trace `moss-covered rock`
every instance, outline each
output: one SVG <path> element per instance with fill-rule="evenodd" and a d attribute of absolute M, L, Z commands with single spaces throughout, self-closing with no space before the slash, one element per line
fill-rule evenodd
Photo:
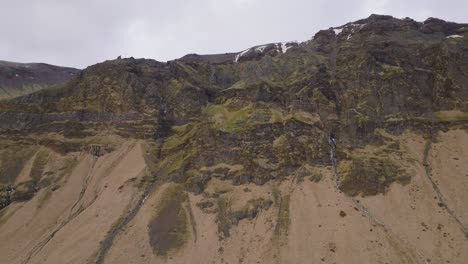
<path fill-rule="evenodd" d="M 276 236 L 285 236 L 288 234 L 289 226 L 291 221 L 290 216 L 290 195 L 284 195 L 279 197 L 278 202 L 278 216 L 274 232 Z"/>
<path fill-rule="evenodd" d="M 382 193 L 386 192 L 391 183 L 397 181 L 404 184 L 409 182 L 410 178 L 407 173 L 394 162 L 388 158 L 371 157 L 369 158 L 358 157 L 360 158 L 355 158 L 349 161 L 344 161 L 340 162 L 338 170 L 341 180 L 339 188 L 347 194 L 353 196 L 361 194 L 362 195 L 375 195 L 378 193 Z"/>
<path fill-rule="evenodd" d="M 159 256 L 166 257 L 174 253 L 185 245 L 190 234 L 189 227 L 189 219 L 183 205 L 187 202 L 188 197 L 181 185 L 170 185 L 163 193 L 154 216 L 148 225 L 149 231 L 149 236 L 150 244 L 155 254 Z"/>
<path fill-rule="evenodd" d="M 217 207 L 218 208 L 216 220 L 218 227 L 218 234 L 220 240 L 228 238 L 230 235 L 230 230 L 233 225 L 237 225 L 241 220 L 245 219 L 249 219 L 251 220 L 257 217 L 261 210 L 268 210 L 273 203 L 271 200 L 267 200 L 263 198 L 252 199 L 248 201 L 244 206 L 238 209 L 234 210 L 232 208 L 231 201 L 224 197 L 218 199 Z"/>

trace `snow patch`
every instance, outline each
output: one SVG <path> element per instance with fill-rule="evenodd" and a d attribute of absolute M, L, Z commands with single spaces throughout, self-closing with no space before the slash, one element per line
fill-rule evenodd
<path fill-rule="evenodd" d="M 357 24 L 351 23 L 353 24 L 349 24 L 354 27 L 359 27 L 361 29 L 367 24 Z"/>
<path fill-rule="evenodd" d="M 353 33 L 362 29 L 366 24 L 350 24 L 351 28 L 351 32 Z"/>
<path fill-rule="evenodd" d="M 250 49 L 250 48 L 243 51 L 236 55 L 235 59 L 234 60 L 235 64 L 236 63 L 239 61 L 240 57 L 241 57 L 245 54 L 250 50 Z"/>
<path fill-rule="evenodd" d="M 263 52 L 266 47 L 266 45 L 262 45 L 264 46 L 260 46 L 255 49 L 256 51 Z"/>
<path fill-rule="evenodd" d="M 17 77 L 19 77 L 19 75 L 17 74 L 14 75 Z"/>
<path fill-rule="evenodd" d="M 338 36 L 343 30 L 343 28 L 333 28 L 333 30 L 336 36 Z"/>
<path fill-rule="evenodd" d="M 346 40 L 350 40 L 352 36 L 352 34 L 361 30 L 366 24 L 348 24 L 344 27 L 348 30 L 346 31 L 350 31 L 350 32 L 347 37 Z M 334 29 L 336 35 L 337 35 L 336 32 L 337 29 Z M 340 32 L 341 34 L 341 31 Z"/>
<path fill-rule="evenodd" d="M 449 36 L 445 37 L 447 38 L 461 38 L 464 36 L 460 35 L 451 35 Z"/>
<path fill-rule="evenodd" d="M 288 49 L 289 49 L 293 46 L 289 45 L 291 46 L 287 46 L 288 43 L 284 42 L 285 43 L 281 43 L 281 51 L 282 53 L 286 53 Z"/>

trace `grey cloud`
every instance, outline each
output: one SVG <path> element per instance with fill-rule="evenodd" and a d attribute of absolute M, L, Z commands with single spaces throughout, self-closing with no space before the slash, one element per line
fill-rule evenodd
<path fill-rule="evenodd" d="M 398 17 L 410 17 L 420 21 L 432 16 L 456 22 L 467 22 L 465 12 L 468 8 L 468 2 L 459 0 L 447 1 L 425 0 L 406 1 L 400 0 L 359 0 L 355 1 L 321 0 L 310 1 L 304 0 L 173 0 L 169 1 L 151 0 L 86 0 L 74 1 L 52 0 L 30 0 L 16 1 L 0 0 L 0 60 L 7 60 L 23 62 L 44 62 L 81 68 L 108 59 L 112 59 L 120 55 L 151 58 L 163 61 L 177 58 L 189 53 L 207 54 L 239 51 L 258 44 L 282 41 L 308 39 L 319 30 L 333 26 L 337 26 L 368 16 L 372 13 L 388 14 Z"/>

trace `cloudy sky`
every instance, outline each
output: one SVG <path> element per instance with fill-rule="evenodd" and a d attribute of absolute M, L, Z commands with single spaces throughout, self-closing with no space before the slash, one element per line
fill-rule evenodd
<path fill-rule="evenodd" d="M 19 62 L 45 62 L 53 64 L 83 68 L 89 65 L 119 56 L 152 58 L 162 61 L 178 58 L 189 53 L 207 54 L 239 51 L 255 45 L 274 42 L 309 39 L 319 30 L 367 17 L 372 13 L 392 15 L 399 18 L 410 17 L 421 22 L 428 17 L 436 17 L 455 22 L 468 22 L 468 0 L 356 0 L 352 1 L 324 0 L 134 0 L 26 0 L 17 1 L 0 0 L 0 60 L 7 60 Z"/>

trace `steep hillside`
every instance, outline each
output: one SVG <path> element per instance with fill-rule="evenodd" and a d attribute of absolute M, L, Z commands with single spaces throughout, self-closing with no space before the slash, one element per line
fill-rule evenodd
<path fill-rule="evenodd" d="M 63 83 L 71 78 L 79 72 L 77 69 L 55 66 L 42 63 L 16 63 L 4 61 L 0 61 L 0 100 L 4 99 L 8 99 L 24 95 L 59 84 Z"/>
<path fill-rule="evenodd" d="M 379 263 L 465 263 L 468 259 L 468 194 L 468 24 L 457 24 L 431 18 L 423 22 L 373 15 L 368 18 L 318 32 L 311 40 L 300 43 L 275 43 L 253 47 L 240 52 L 217 55 L 190 55 L 165 63 L 144 59 L 117 59 L 90 66 L 64 84 L 23 96 L 0 102 L 0 263 Z"/>

